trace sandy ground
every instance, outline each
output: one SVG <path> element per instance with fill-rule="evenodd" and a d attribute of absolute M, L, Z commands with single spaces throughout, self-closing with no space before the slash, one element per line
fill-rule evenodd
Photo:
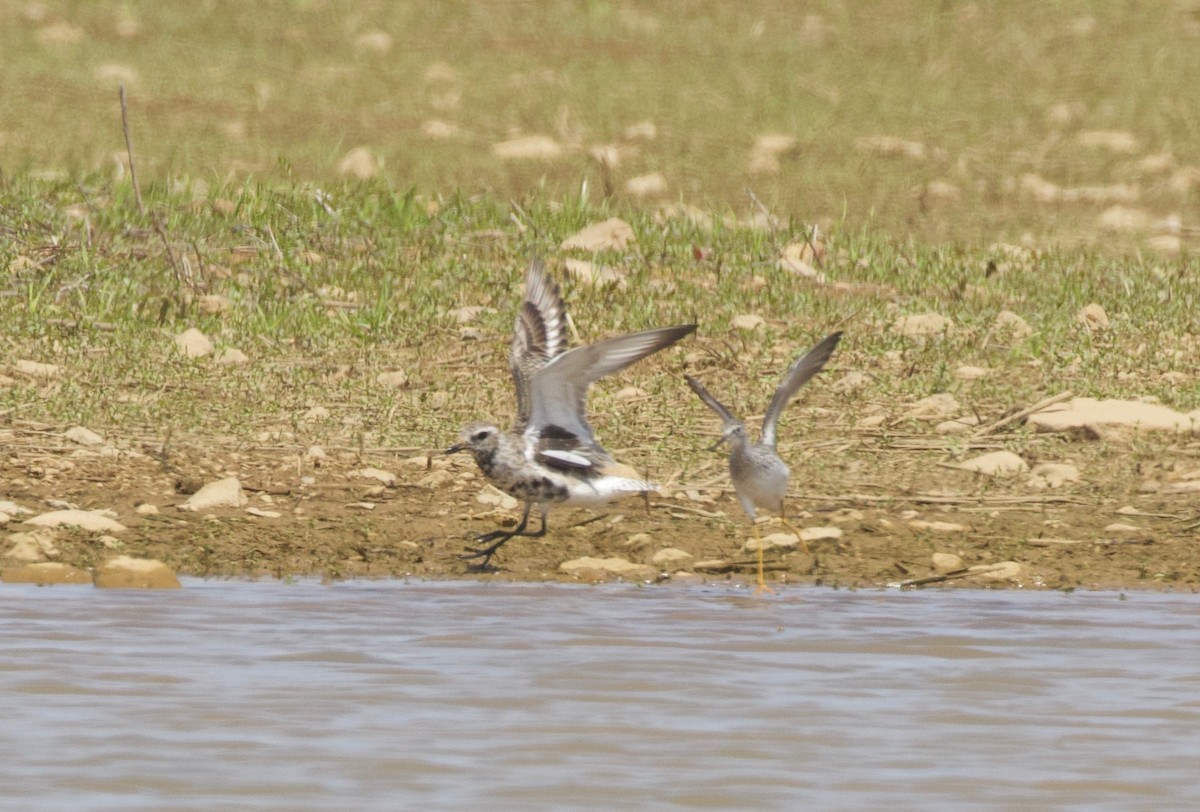
<path fill-rule="evenodd" d="M 43 530 L 40 557 L 89 570 L 116 554 L 160 559 L 183 575 L 218 576 L 396 577 L 587 581 L 618 577 L 587 566 L 569 575 L 560 565 L 583 557 L 616 558 L 641 566 L 624 576 L 635 580 L 752 581 L 755 557 L 742 546 L 751 536 L 717 454 L 689 475 L 690 483 L 667 481 L 661 494 L 619 502 L 606 512 L 566 509 L 553 510 L 546 537 L 510 541 L 494 559 L 495 570 L 476 574 L 461 557 L 476 533 L 514 524 L 520 509 L 484 484 L 470 457 L 413 454 L 407 450 L 326 448 L 323 460 L 293 447 L 229 447 L 197 438 L 175 438 L 167 455 L 153 441 L 112 438 L 102 448 L 89 448 L 63 438 L 64 427 L 10 425 L 0 479 L 6 483 L 5 498 L 27 510 L 7 523 L 8 535 L 33 530 L 21 521 L 58 508 L 106 509 L 128 529 L 108 534 L 69 528 Z M 1184 481 L 1196 448 L 1178 439 L 1106 438 L 1104 442 L 1060 435 L 1024 435 L 1021 455 L 1028 461 L 1069 459 L 1083 473 L 1080 480 L 1049 489 L 1025 472 L 1002 478 L 954 469 L 936 439 L 853 428 L 828 419 L 796 442 L 780 447 L 793 468 L 792 521 L 800 528 L 838 528 L 841 538 L 766 550 L 769 581 L 848 587 L 877 587 L 939 576 L 934 553 L 959 557 L 940 559 L 945 584 L 1029 588 L 1195 589 L 1200 583 L 1194 495 L 1170 483 Z M 247 504 L 194 512 L 179 507 L 200 485 L 233 474 L 240 479 Z M 967 456 L 1004 447 L 1002 436 L 960 441 Z M 17 567 L 9 544 L 0 568 Z M 784 532 L 780 526 L 766 525 L 763 535 Z M 1003 564 L 990 572 L 959 570 Z"/>

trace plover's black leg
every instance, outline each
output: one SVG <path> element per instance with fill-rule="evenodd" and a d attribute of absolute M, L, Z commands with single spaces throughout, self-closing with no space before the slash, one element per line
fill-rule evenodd
<path fill-rule="evenodd" d="M 516 528 L 512 530 L 498 530 L 477 536 L 476 541 L 489 546 L 471 550 L 459 557 L 465 560 L 470 560 L 482 558 L 481 562 L 471 565 L 470 570 L 475 571 L 483 571 L 487 569 L 491 558 L 499 548 L 503 546 L 508 540 L 516 536 L 531 537 L 540 537 L 546 535 L 546 518 L 543 512 L 539 530 L 535 532 L 526 532 L 530 512 L 532 507 L 532 503 L 527 502 L 521 519 Z"/>

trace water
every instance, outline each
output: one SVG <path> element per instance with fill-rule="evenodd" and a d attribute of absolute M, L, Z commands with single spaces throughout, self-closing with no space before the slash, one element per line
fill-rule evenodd
<path fill-rule="evenodd" d="M 765 601 L 725 588 L 356 582 L 331 585 L 192 581 L 173 594 L 0 585 L 0 809 L 310 810 L 643 808 L 1191 810 L 1200 805 L 1200 599 L 1193 596 L 987 592 L 854 592 L 796 589 Z"/>

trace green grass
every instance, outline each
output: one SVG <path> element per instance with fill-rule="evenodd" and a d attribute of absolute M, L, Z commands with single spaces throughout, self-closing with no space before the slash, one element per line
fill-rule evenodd
<path fill-rule="evenodd" d="M 801 225 L 774 230 L 722 225 L 709 232 L 681 220 L 663 221 L 634 208 L 528 199 L 519 210 L 492 199 L 446 198 L 435 206 L 379 182 L 333 188 L 323 206 L 306 186 L 244 184 L 213 189 L 201 200 L 154 185 L 147 190 L 148 215 L 141 215 L 126 186 L 105 181 L 51 182 L 22 178 L 0 183 L 0 267 L 11 267 L 0 301 L 6 360 L 29 359 L 63 365 L 61 378 L 45 382 L 14 374 L 15 383 L 0 389 L 0 406 L 11 420 L 79 423 L 128 435 L 160 437 L 168 430 L 267 445 L 318 441 L 436 449 L 468 419 L 490 416 L 503 422 L 513 410 L 505 357 L 524 267 L 532 254 L 550 256 L 582 340 L 692 319 L 701 325 L 698 339 L 646 366 L 636 380 L 651 398 L 609 410 L 607 398 L 629 379 L 601 384 L 592 406 L 613 446 L 637 445 L 639 424 L 657 422 L 656 443 L 672 443 L 705 412 L 681 394 L 678 375 L 685 367 L 705 377 L 745 413 L 761 412 L 778 376 L 790 360 L 832 329 L 845 329 L 832 380 L 853 369 L 868 373 L 867 385 L 843 396 L 827 388 L 820 401 L 853 417 L 876 405 L 891 409 L 943 390 L 988 415 L 1070 388 L 1082 396 L 1154 395 L 1186 411 L 1200 399 L 1195 370 L 1198 261 L 1101 256 L 1070 249 L 1001 257 L 995 250 L 952 248 L 849 231 L 828 235 L 824 285 L 798 278 L 778 266 L 779 246 L 805 238 Z M 594 257 L 627 272 L 626 287 L 591 287 L 564 276 L 557 245 L 580 227 L 613 216 L 625 217 L 637 236 L 628 248 Z M 171 338 L 190 325 L 247 354 L 251 363 L 233 367 L 179 357 Z M 956 328 L 945 337 L 903 338 L 890 328 L 897 316 L 930 311 L 950 317 Z M 1018 312 L 1036 332 L 1026 340 L 1011 341 L 991 328 L 1001 309 Z M 1104 305 L 1113 324 L 1095 334 L 1076 323 L 1076 312 L 1089 301 Z M 473 323 L 479 337 L 464 339 L 448 311 L 466 305 L 492 307 Z M 729 321 L 741 312 L 761 315 L 768 323 L 753 334 L 733 329 Z M 968 363 L 992 368 L 992 376 L 969 384 L 956 379 L 954 369 Z M 380 371 L 407 370 L 410 385 L 398 391 L 375 383 Z M 181 282 L 154 221 L 160 222 L 176 266 L 187 256 L 192 276 Z M 313 405 L 331 410 L 328 421 L 306 422 L 300 418 Z M 228 310 L 205 313 L 206 295 L 224 296 Z"/>
<path fill-rule="evenodd" d="M 653 397 L 597 415 L 612 445 L 636 445 L 640 422 L 656 421 L 661 445 L 704 415 L 677 387 L 683 367 L 712 378 L 743 413 L 761 409 L 786 363 L 833 328 L 848 333 L 833 366 L 868 374 L 864 388 L 824 399 L 852 417 L 945 391 L 988 415 L 1069 388 L 1081 395 L 1153 395 L 1184 410 L 1197 404 L 1195 220 L 1200 212 L 1200 100 L 1190 85 L 1200 70 L 1200 13 L 1186 4 L 898 3 L 666 3 L 651 8 L 608 2 L 342 4 L 315 0 L 246 5 L 0 2 L 0 256 L 4 357 L 61 363 L 65 374 L 49 382 L 17 376 L 0 393 L 6 419 L 82 424 L 160 438 L 168 429 L 248 443 L 327 441 L 421 448 L 443 445 L 465 419 L 512 413 L 504 356 L 524 267 L 533 254 L 559 259 L 562 238 L 609 215 L 627 218 L 638 236 L 628 249 L 597 258 L 626 272 L 625 289 L 565 282 L 568 305 L 584 340 L 672 322 L 699 321 L 700 338 L 650 363 L 636 381 Z M 777 265 L 782 246 L 803 239 L 817 223 L 827 243 L 824 286 L 794 276 Z M 170 339 L 189 325 L 251 357 L 247 366 L 180 359 Z M 566 147 L 554 161 L 499 161 L 490 147 L 515 134 L 548 134 Z M 128 80 L 132 133 L 146 212 L 139 211 L 125 160 L 116 84 Z M 889 328 L 898 316 L 933 311 L 957 325 L 946 337 L 903 339 Z M 775 173 L 748 174 L 749 150 L 768 132 L 795 137 Z M 1149 225 L 1110 235 L 1096 220 L 1123 187 Z M 366 182 L 343 179 L 337 163 L 358 145 L 380 157 L 383 170 Z M 893 157 L 855 144 L 880 135 L 921 143 L 925 157 Z M 668 193 L 640 201 L 623 191 L 626 179 L 653 171 L 667 178 Z M 1030 173 L 1090 199 L 1041 203 L 1028 193 Z M 1018 312 L 1036 332 L 1015 342 L 991 330 L 999 310 Z M 1080 146 L 1078 134 L 1095 130 L 1129 134 L 1132 151 Z M 713 229 L 658 214 L 671 201 L 697 206 L 717 220 Z M 1091 334 L 1074 317 L 1090 301 L 1106 307 L 1112 328 Z M 1177 252 L 1147 243 L 1168 215 L 1183 224 Z M 467 339 L 446 312 L 465 305 L 489 306 Z M 614 143 L 624 158 L 607 173 L 587 152 Z M 458 126 L 460 136 L 438 141 L 421 133 L 432 118 Z M 968 385 L 953 374 L 963 363 L 991 367 L 995 374 Z M 730 329 L 731 318 L 749 312 L 768 320 L 753 334 Z M 396 368 L 410 373 L 408 388 L 385 389 L 374 378 Z M 759 210 L 748 189 L 777 217 L 772 230 L 746 224 Z M 933 181 L 953 184 L 957 201 L 921 193 Z M 658 133 L 651 141 L 626 134 L 627 126 L 650 121 Z M 363 36 L 388 34 L 391 48 L 373 51 Z M 331 410 L 327 422 L 299 419 L 316 405 Z M 228 310 L 205 312 L 206 295 L 224 296 Z M 623 382 L 603 383 L 596 393 L 600 406 Z"/>
<path fill-rule="evenodd" d="M 364 146 L 380 157 L 388 183 L 426 195 L 463 194 L 566 200 L 586 181 L 593 204 L 609 189 L 620 199 L 630 177 L 661 171 L 668 182 L 667 200 L 680 199 L 707 209 L 751 212 L 747 186 L 780 216 L 933 241 L 982 246 L 1000 240 L 1130 249 L 1145 233 L 1105 236 L 1096 218 L 1112 201 L 1041 204 L 1022 191 L 1022 176 L 1032 173 L 1065 188 L 1129 186 L 1151 221 L 1174 215 L 1193 225 L 1200 206 L 1200 178 L 1189 185 L 1187 170 L 1200 167 L 1200 99 L 1191 89 L 1200 70 L 1200 12 L 1189 2 L 1153 7 L 1134 2 L 886 3 L 680 2 L 649 5 L 614 2 L 358 3 L 351 8 L 328 0 L 285 0 L 264 4 L 98 4 L 72 0 L 0 0 L 0 154 L 5 174 L 60 172 L 72 177 L 115 170 L 124 151 L 116 87 L 128 78 L 132 128 L 144 184 L 331 183 L 349 149 Z M 515 134 L 547 134 L 567 147 L 563 157 L 549 162 L 503 162 L 492 157 L 491 145 Z M 779 174 L 748 175 L 748 157 L 755 138 L 768 132 L 794 136 L 796 148 L 782 155 Z M 886 136 L 923 143 L 925 158 L 890 157 L 855 147 L 856 138 Z M 1124 131 L 1136 140 L 1131 153 L 1079 146 L 1076 135 L 1087 130 Z M 603 143 L 619 145 L 625 157 L 607 178 L 587 151 Z M 458 126 L 459 137 L 434 141 L 421 133 L 432 118 Z M 954 184 L 960 199 L 948 202 L 919 192 L 934 181 Z M 626 127 L 647 120 L 657 125 L 653 142 L 626 137 Z M 391 38 L 386 50 L 369 47 L 377 33 Z M 1166 154 L 1165 164 L 1149 168 L 1141 159 Z"/>

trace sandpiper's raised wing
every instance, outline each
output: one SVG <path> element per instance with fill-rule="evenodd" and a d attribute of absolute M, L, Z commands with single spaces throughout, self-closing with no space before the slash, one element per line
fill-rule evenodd
<path fill-rule="evenodd" d="M 530 420 L 524 431 L 526 440 L 534 444 L 535 453 L 544 464 L 580 469 L 611 459 L 597 442 L 586 417 L 586 393 L 591 383 L 619 371 L 652 354 L 668 347 L 695 331 L 697 325 L 689 324 L 651 330 L 609 339 L 590 345 L 579 347 L 554 358 L 532 376 Z"/>
<path fill-rule="evenodd" d="M 739 423 L 738 418 L 723 404 L 710 394 L 707 390 L 697 379 L 685 374 L 685 379 L 691 389 L 699 396 L 703 403 L 716 413 L 727 427 Z"/>
<path fill-rule="evenodd" d="M 776 444 L 776 429 L 779 418 L 791 397 L 809 380 L 822 369 L 832 354 L 842 336 L 842 332 L 835 332 L 824 339 L 801 358 L 794 362 L 775 391 L 764 418 L 760 443 L 773 448 Z"/>
<path fill-rule="evenodd" d="M 546 275 L 543 262 L 539 259 L 534 259 L 526 274 L 524 299 L 516 319 L 510 353 L 510 368 L 514 381 L 517 398 L 517 415 L 512 429 L 518 433 L 523 432 L 530 418 L 531 406 L 531 384 L 533 376 L 552 359 L 562 354 L 566 347 L 566 310 L 558 285 Z"/>

